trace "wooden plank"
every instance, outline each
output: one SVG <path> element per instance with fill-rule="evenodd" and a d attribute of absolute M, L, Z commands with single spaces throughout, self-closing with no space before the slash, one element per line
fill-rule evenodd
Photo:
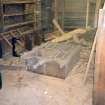
<path fill-rule="evenodd" d="M 96 47 L 97 37 L 100 33 L 100 30 L 98 30 L 94 39 L 93 45 L 92 48 L 89 59 L 86 69 L 86 71 L 84 77 L 84 83 L 86 83 L 87 78 L 90 68 L 91 64 L 94 54 L 95 49 Z"/>
<path fill-rule="evenodd" d="M 95 18 L 94 27 L 96 28 L 98 23 L 99 11 L 101 3 L 101 0 L 96 0 L 96 5 L 95 14 Z"/>
<path fill-rule="evenodd" d="M 96 44 L 99 42 L 100 43 L 102 42 L 100 42 L 99 41 L 100 37 L 99 35 L 100 35 L 102 27 L 103 27 L 103 18 L 104 20 L 103 16 L 103 12 L 104 14 L 103 9 L 100 9 L 99 14 L 98 27 L 95 37 L 92 48 L 91 52 L 88 63 L 87 65 L 85 74 L 84 79 L 84 83 L 86 83 L 86 81 L 88 74 L 91 64 L 92 59 L 94 54 L 94 52 L 96 48 Z M 95 81 L 99 80 L 97 79 L 99 75 L 98 74 L 99 70 L 98 72 L 98 69 L 95 71 Z M 96 67 L 97 68 L 99 68 L 98 65 L 100 63 L 97 63 L 98 62 L 101 60 L 99 60 L 100 58 L 96 56 L 97 60 L 96 62 L 97 64 Z M 99 54 L 100 51 L 101 50 L 97 50 Z M 97 42 L 97 40 L 98 40 L 98 41 Z M 97 44 L 97 46 L 98 46 L 98 45 Z"/>
<path fill-rule="evenodd" d="M 7 0 L 9 1 L 4 0 L 3 3 L 4 4 L 21 4 L 19 3 L 28 4 L 26 3 L 30 4 L 28 3 L 35 3 L 33 1 L 29 1 L 25 0 L 21 1 L 15 0 L 11 1 Z"/>
<path fill-rule="evenodd" d="M 62 2 L 62 6 L 61 10 L 62 8 L 62 12 L 61 23 L 62 29 L 64 29 L 64 25 L 65 15 L 65 0 L 62 1 L 63 3 Z"/>
<path fill-rule="evenodd" d="M 104 46 L 105 42 L 105 20 L 103 20 L 104 17 L 105 19 L 105 8 L 103 10 L 103 16 L 102 21 L 101 19 L 102 23 L 101 21 L 102 24 L 100 24 L 101 26 L 100 30 L 101 29 L 100 35 L 99 33 L 97 40 L 96 53 L 96 59 L 95 72 L 95 76 L 97 79 L 97 81 L 95 81 L 94 90 L 94 105 L 104 105 L 105 101 L 105 44 Z M 105 5 L 103 6 L 105 7 Z"/>
<path fill-rule="evenodd" d="M 0 0 L 0 32 L 3 32 L 4 22 L 3 11 L 3 7 L 2 0 Z"/>
<path fill-rule="evenodd" d="M 33 28 L 32 30 L 31 30 L 26 31 L 22 33 L 21 32 L 22 36 L 28 34 L 30 34 L 34 32 Z"/>
<path fill-rule="evenodd" d="M 83 35 L 86 31 L 86 29 L 76 29 L 76 30 L 66 33 L 65 34 L 61 36 L 56 38 L 57 39 L 52 40 L 52 42 L 59 43 L 57 42 L 62 42 L 70 39 L 74 37 L 73 36 L 79 37 L 79 36 Z"/>
<path fill-rule="evenodd" d="M 82 36 L 80 35 L 86 32 L 86 30 L 81 28 L 82 29 L 77 29 L 73 31 L 66 33 L 62 30 L 60 26 L 55 19 L 53 19 L 53 23 L 57 29 L 58 29 L 62 36 L 60 37 L 58 37 L 53 40 L 52 41 L 52 42 L 56 42 L 56 43 L 60 42 L 73 38 L 74 42 L 79 43 L 80 43 L 79 38 L 77 37 Z M 83 31 L 84 31 L 84 32 L 83 33 Z"/>
<path fill-rule="evenodd" d="M 30 14 L 34 14 L 32 13 L 13 13 L 9 14 L 4 14 L 4 17 L 15 16 L 25 15 Z"/>
<path fill-rule="evenodd" d="M 25 22 L 17 23 L 5 26 L 4 28 L 5 30 L 11 28 L 24 25 L 30 24 L 35 22 L 33 21 L 27 21 Z"/>
<path fill-rule="evenodd" d="M 12 45 L 8 39 L 3 35 L 2 36 L 3 38 L 7 44 L 11 47 L 12 47 Z"/>
<path fill-rule="evenodd" d="M 88 28 L 89 20 L 89 10 L 90 4 L 90 0 L 87 0 L 87 4 L 86 15 L 86 28 Z"/>
<path fill-rule="evenodd" d="M 55 0 L 54 3 L 54 17 L 58 22 L 58 15 L 57 4 L 58 6 L 57 0 Z"/>
<path fill-rule="evenodd" d="M 105 42 L 105 29 L 101 31 L 100 37 L 98 37 L 97 48 L 96 47 L 97 50 L 96 55 L 97 53 L 96 58 L 96 70 L 97 70 L 95 74 L 97 81 L 95 81 L 95 90 L 93 91 L 95 91 L 94 95 L 95 93 L 95 100 L 94 98 L 96 105 L 104 105 L 105 101 L 104 97 L 105 99 L 105 44 L 104 46 Z"/>
<path fill-rule="evenodd" d="M 63 30 L 61 28 L 57 21 L 54 19 L 53 18 L 53 23 L 57 29 L 58 29 L 61 34 L 61 35 L 65 34 Z"/>

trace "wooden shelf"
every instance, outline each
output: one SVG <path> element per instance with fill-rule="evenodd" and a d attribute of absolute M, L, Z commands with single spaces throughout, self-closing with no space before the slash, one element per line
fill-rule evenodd
<path fill-rule="evenodd" d="M 18 16 L 23 15 L 34 14 L 32 13 L 13 13 L 9 14 L 4 14 L 4 17 L 14 16 Z"/>
<path fill-rule="evenodd" d="M 23 22 L 10 25 L 6 25 L 4 28 L 4 30 L 8 30 L 7 29 L 19 26 L 30 24 L 35 22 L 33 21 L 25 21 L 27 22 Z"/>
<path fill-rule="evenodd" d="M 31 4 L 35 2 L 33 1 L 17 1 L 13 0 L 15 1 L 3 1 L 3 4 L 29 4 L 30 3 Z"/>

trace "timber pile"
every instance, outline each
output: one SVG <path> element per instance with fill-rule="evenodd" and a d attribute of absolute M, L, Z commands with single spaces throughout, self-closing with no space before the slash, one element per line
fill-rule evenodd
<path fill-rule="evenodd" d="M 86 29 L 81 28 L 77 29 L 74 30 L 66 33 L 63 31 L 57 21 L 56 21 L 54 18 L 53 23 L 58 30 L 61 34 L 61 36 L 57 37 L 56 38 L 52 40 L 52 42 L 57 43 L 65 41 L 72 39 L 73 39 L 74 42 L 79 43 L 80 43 L 80 40 L 79 40 L 81 36 L 83 36 L 89 29 L 88 30 Z"/>
<path fill-rule="evenodd" d="M 80 42 L 79 41 L 79 38 L 77 37 L 79 37 L 86 33 L 86 30 L 84 29 L 76 29 L 76 30 L 66 33 L 63 35 L 51 41 L 57 43 L 58 42 L 62 42 L 73 38 L 76 43 Z"/>

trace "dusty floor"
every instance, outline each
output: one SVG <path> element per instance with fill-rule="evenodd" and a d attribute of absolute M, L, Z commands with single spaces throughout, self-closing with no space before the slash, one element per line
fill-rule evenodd
<path fill-rule="evenodd" d="M 84 57 L 81 56 L 81 58 L 77 65 L 74 68 L 69 74 L 67 78 L 65 80 L 56 78 L 50 77 L 29 72 L 25 71 L 2 71 L 3 77 L 3 88 L 4 89 L 0 90 L 0 105 L 92 105 L 92 82 L 89 80 L 84 86 L 83 82 L 83 78 L 86 67 L 86 64 L 88 60 L 89 55 L 89 52 L 88 49 L 85 49 L 88 53 L 84 53 Z"/>

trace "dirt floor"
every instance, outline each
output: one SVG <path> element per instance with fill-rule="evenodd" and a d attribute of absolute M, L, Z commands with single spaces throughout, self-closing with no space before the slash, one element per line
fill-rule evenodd
<path fill-rule="evenodd" d="M 0 90 L 0 105 L 92 105 L 92 89 L 93 87 L 92 82 L 92 78 L 88 76 L 88 80 L 86 84 L 84 86 L 83 82 L 84 74 L 86 69 L 86 65 L 88 60 L 90 51 L 88 48 L 84 47 L 83 47 L 80 61 L 78 63 L 69 74 L 65 80 L 51 77 L 46 76 L 33 73 L 25 71 L 2 71 L 3 83 L 3 88 L 4 89 Z"/>

